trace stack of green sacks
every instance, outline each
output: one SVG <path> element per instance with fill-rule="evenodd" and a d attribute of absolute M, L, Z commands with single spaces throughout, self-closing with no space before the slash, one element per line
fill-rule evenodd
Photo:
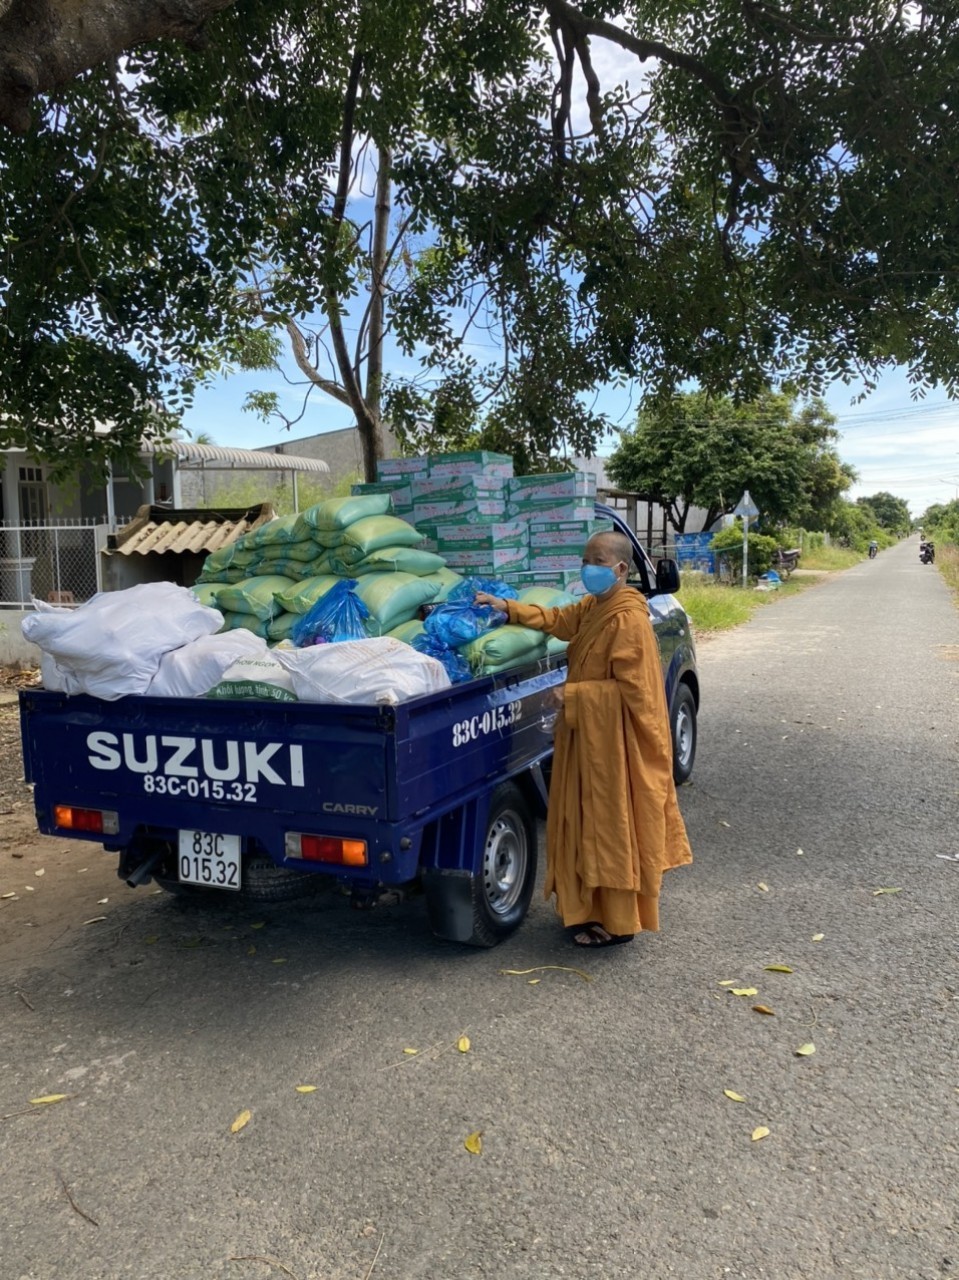
<path fill-rule="evenodd" d="M 341 578 L 357 579 L 356 592 L 370 611 L 366 626 L 372 636 L 388 634 L 396 627 L 415 619 L 422 605 L 443 600 L 461 578 L 446 567 L 444 558 L 419 548 L 424 537 L 408 523 L 391 515 L 389 493 L 330 499 L 294 516 L 280 517 L 239 538 L 235 543 L 208 556 L 194 590 L 202 600 L 224 612 L 224 630 L 243 626 L 275 644 L 288 637 L 294 624 Z"/>
<path fill-rule="evenodd" d="M 548 636 L 543 632 L 513 624 L 506 624 L 489 631 L 460 650 L 476 676 L 491 675 L 554 654 L 564 653 L 568 644 Z M 519 593 L 519 602 L 538 605 L 544 608 L 557 608 L 576 603 L 576 597 L 564 591 L 546 586 L 533 586 Z"/>

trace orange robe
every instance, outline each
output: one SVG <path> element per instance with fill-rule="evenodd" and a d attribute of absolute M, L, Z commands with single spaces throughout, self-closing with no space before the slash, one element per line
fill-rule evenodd
<path fill-rule="evenodd" d="M 553 610 L 509 600 L 509 620 L 570 642 L 563 711 L 557 722 L 548 814 L 546 896 L 555 893 L 557 909 L 567 927 L 596 921 L 612 934 L 630 934 L 659 928 L 658 902 L 663 871 L 693 860 L 672 778 L 672 744 L 659 651 L 644 596 L 625 586 L 604 602 L 590 596 L 580 603 Z"/>

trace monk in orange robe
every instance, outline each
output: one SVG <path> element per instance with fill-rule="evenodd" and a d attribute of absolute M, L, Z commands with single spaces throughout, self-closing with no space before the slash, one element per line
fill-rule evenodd
<path fill-rule="evenodd" d="M 626 583 L 633 550 L 625 535 L 603 531 L 590 538 L 583 557 L 583 583 L 589 593 L 583 601 L 562 608 L 546 608 L 478 593 L 475 600 L 507 613 L 510 621 L 569 641 L 567 680 L 556 692 L 562 703 L 557 722 L 547 824 L 546 897 L 555 893 L 557 910 L 579 946 L 606 946 L 630 941 L 640 930 L 659 930 L 658 902 L 663 871 L 693 860 L 672 777 L 672 745 L 659 652 L 644 596 Z"/>

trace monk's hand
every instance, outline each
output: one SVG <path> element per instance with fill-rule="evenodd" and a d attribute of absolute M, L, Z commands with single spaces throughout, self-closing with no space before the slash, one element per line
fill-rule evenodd
<path fill-rule="evenodd" d="M 553 702 L 557 709 L 563 710 L 565 702 L 565 684 L 555 685 L 551 690 L 551 697 Z"/>
<path fill-rule="evenodd" d="M 504 599 L 498 598 L 487 593 L 481 592 L 477 592 L 474 596 L 474 604 L 481 606 L 487 606 L 504 613 L 508 613 L 507 603 Z"/>

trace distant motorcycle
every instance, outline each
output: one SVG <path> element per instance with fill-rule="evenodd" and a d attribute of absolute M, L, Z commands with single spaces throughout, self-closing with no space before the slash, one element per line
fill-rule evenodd
<path fill-rule="evenodd" d="M 925 542 L 920 545 L 919 559 L 922 564 L 932 564 L 935 560 L 935 552 L 934 543 L 930 542 Z"/>
<path fill-rule="evenodd" d="M 870 543 L 868 550 L 868 555 L 871 560 L 877 557 L 878 551 L 878 545 L 875 543 Z"/>

